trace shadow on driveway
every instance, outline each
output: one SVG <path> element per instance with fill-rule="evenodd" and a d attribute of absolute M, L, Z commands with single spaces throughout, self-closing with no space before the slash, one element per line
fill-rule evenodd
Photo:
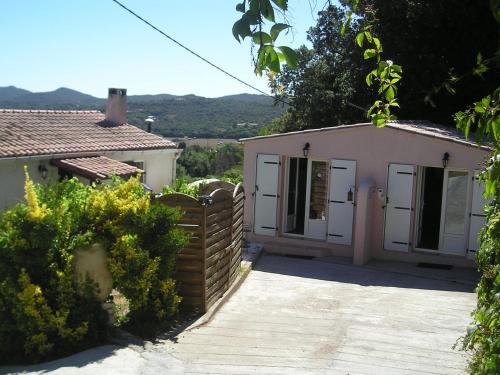
<path fill-rule="evenodd" d="M 330 259 L 322 260 L 318 259 L 308 260 L 276 255 L 265 254 L 266 262 L 261 261 L 253 268 L 257 271 L 330 281 L 368 286 L 377 286 L 405 288 L 465 292 L 473 292 L 476 284 L 477 273 L 474 269 L 456 268 L 449 270 L 419 268 L 414 264 L 409 264 L 393 262 L 372 262 L 365 266 L 356 266 L 348 264 L 340 264 Z"/>
<path fill-rule="evenodd" d="M 64 368 L 78 368 L 85 367 L 93 363 L 97 364 L 101 363 L 104 359 L 108 358 L 114 355 L 116 351 L 123 348 L 113 345 L 105 345 L 83 351 L 70 356 L 34 365 L 24 366 L 12 366 L 0 367 L 0 374 L 31 372 L 41 374 L 57 370 L 64 371 Z"/>

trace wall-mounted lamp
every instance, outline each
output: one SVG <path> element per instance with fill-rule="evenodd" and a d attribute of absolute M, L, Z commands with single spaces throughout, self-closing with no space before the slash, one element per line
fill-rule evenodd
<path fill-rule="evenodd" d="M 41 163 L 38 167 L 38 170 L 41 175 L 42 179 L 45 180 L 47 178 L 48 174 L 48 170 L 46 166 L 42 164 Z"/>
<path fill-rule="evenodd" d="M 309 154 L 310 144 L 308 141 L 304 146 L 302 150 L 303 150 L 303 154 L 305 158 L 307 158 Z"/>
<path fill-rule="evenodd" d="M 347 194 L 347 201 L 352 202 L 353 200 L 353 192 L 351 186 Z"/>
<path fill-rule="evenodd" d="M 450 155 L 448 152 L 445 152 L 443 155 L 442 162 L 443 168 L 446 168 L 447 166 L 449 161 Z"/>

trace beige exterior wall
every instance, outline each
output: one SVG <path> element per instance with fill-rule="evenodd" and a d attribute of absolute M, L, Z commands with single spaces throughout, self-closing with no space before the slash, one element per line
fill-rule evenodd
<path fill-rule="evenodd" d="M 67 155 L 55 155 L 53 156 L 48 156 L 0 159 L 0 209 L 3 209 L 23 200 L 24 192 L 24 165 L 28 166 L 29 175 L 33 181 L 39 183 L 59 180 L 58 169 L 50 164 L 51 158 L 59 158 L 70 157 Z M 131 151 L 105 152 L 100 154 L 110 158 L 121 161 L 140 161 L 144 163 L 144 168 L 146 173 L 144 182 L 153 188 L 154 192 L 161 192 L 163 186 L 172 184 L 176 174 L 176 157 L 181 150 L 169 149 L 167 150 Z M 42 164 L 47 167 L 48 171 L 47 179 L 43 180 L 37 168 Z M 89 183 L 88 179 L 80 177 L 80 180 L 85 183 Z"/>
<path fill-rule="evenodd" d="M 48 159 L 40 159 L 34 158 L 32 159 L 14 159 L 4 160 L 0 159 L 0 209 L 6 208 L 23 200 L 24 194 L 24 184 L 25 180 L 24 171 L 24 166 L 27 166 L 30 177 L 34 182 L 39 183 L 44 182 L 38 169 L 39 165 L 44 165 L 48 170 L 48 175 L 46 181 L 59 178 L 57 168 L 51 166 Z"/>
<path fill-rule="evenodd" d="M 448 167 L 472 171 L 480 169 L 489 152 L 472 145 L 463 144 L 392 128 L 377 128 L 370 126 L 356 126 L 339 129 L 293 134 L 282 136 L 244 140 L 245 157 L 244 162 L 244 182 L 247 198 L 245 205 L 245 226 L 252 229 L 249 238 L 267 243 L 269 249 L 275 247 L 282 253 L 284 247 L 290 248 L 292 252 L 307 253 L 309 248 L 313 254 L 321 250 L 321 255 L 353 256 L 354 246 L 342 246 L 319 241 L 286 238 L 281 231 L 283 224 L 283 203 L 278 199 L 278 234 L 276 238 L 253 235 L 254 196 L 257 154 L 279 154 L 281 161 L 278 192 L 284 198 L 284 166 L 287 157 L 303 157 L 302 149 L 306 141 L 310 143 L 309 158 L 321 160 L 344 159 L 357 160 L 356 179 L 356 187 L 371 178 L 375 189 L 382 188 L 386 191 L 388 163 L 411 164 L 417 166 L 427 166 L 442 167 L 442 159 L 445 152 L 451 154 Z M 369 232 L 370 242 L 370 258 L 417 262 L 437 262 L 471 266 L 473 262 L 461 257 L 421 253 L 413 250 L 405 253 L 383 250 L 384 228 L 384 202 L 376 198 L 370 200 L 372 208 L 364 212 L 371 212 L 369 220 L 371 227 Z M 354 216 L 353 241 L 359 240 L 356 234 L 356 223 L 361 222 L 357 218 L 358 210 L 356 206 Z M 412 214 L 411 233 L 410 239 L 412 243 L 415 214 L 415 209 Z M 416 185 L 413 192 L 415 202 Z"/>
<path fill-rule="evenodd" d="M 167 149 L 169 150 L 136 151 L 129 151 L 109 152 L 103 153 L 103 155 L 116 160 L 123 161 L 130 161 L 143 162 L 145 173 L 144 182 L 150 186 L 156 193 L 159 193 L 165 185 L 171 185 L 176 175 L 176 157 L 182 150 Z"/>

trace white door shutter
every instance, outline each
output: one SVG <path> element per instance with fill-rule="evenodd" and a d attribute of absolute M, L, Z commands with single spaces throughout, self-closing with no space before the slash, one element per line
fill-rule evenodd
<path fill-rule="evenodd" d="M 346 160 L 332 160 L 330 167 L 330 181 L 329 202 L 328 225 L 328 234 L 327 241 L 337 244 L 351 245 L 352 241 L 353 216 L 354 212 L 354 201 L 348 201 L 348 194 L 350 190 L 354 198 L 355 186 L 356 161 Z"/>
<path fill-rule="evenodd" d="M 486 221 L 486 216 L 483 210 L 486 201 L 484 197 L 485 187 L 485 182 L 479 180 L 478 175 L 479 171 L 475 171 L 473 179 L 472 205 L 470 219 L 469 238 L 467 256 L 471 259 L 475 259 L 476 253 L 479 247 L 479 233 Z"/>
<path fill-rule="evenodd" d="M 257 154 L 257 172 L 255 190 L 255 195 L 254 230 L 256 234 L 272 236 L 275 236 L 277 228 L 276 220 L 277 216 L 278 182 L 279 166 L 279 155 Z"/>
<path fill-rule="evenodd" d="M 408 251 L 410 244 L 409 240 L 410 236 L 410 224 L 412 208 L 412 196 L 414 173 L 414 166 L 401 164 L 389 164 L 388 173 L 388 180 L 386 197 L 385 229 L 384 242 L 385 250 Z"/>

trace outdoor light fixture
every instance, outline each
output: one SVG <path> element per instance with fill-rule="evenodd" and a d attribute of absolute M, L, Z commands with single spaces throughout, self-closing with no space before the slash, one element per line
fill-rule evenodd
<path fill-rule="evenodd" d="M 347 201 L 352 202 L 353 200 L 353 192 L 351 186 L 347 194 Z"/>
<path fill-rule="evenodd" d="M 311 144 L 307 142 L 307 144 L 306 142 L 303 148 L 303 153 L 304 157 L 306 157 L 307 158 L 309 154 L 310 145 Z"/>
<path fill-rule="evenodd" d="M 46 179 L 48 174 L 48 170 L 45 165 L 42 164 L 38 166 L 38 170 L 41 175 L 42 179 L 44 180 Z"/>
<path fill-rule="evenodd" d="M 442 162 L 443 168 L 446 168 L 448 164 L 450 155 L 448 152 L 445 152 L 443 155 Z"/>

